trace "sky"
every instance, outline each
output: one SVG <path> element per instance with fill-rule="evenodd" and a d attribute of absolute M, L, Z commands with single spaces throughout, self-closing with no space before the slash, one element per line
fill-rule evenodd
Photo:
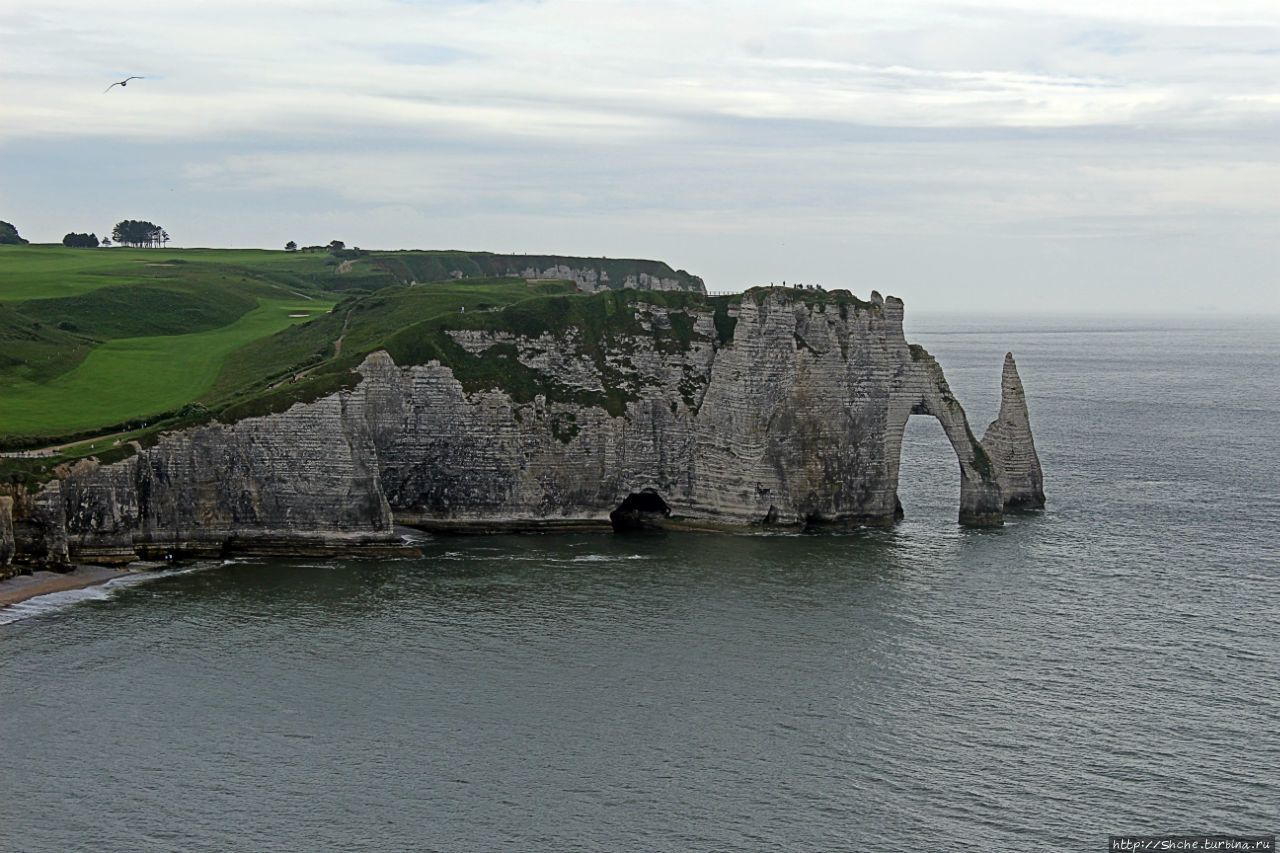
<path fill-rule="evenodd" d="M 1280 302 L 1280 4 L 1270 0 L 872 2 L 708 0 L 443 0 L 191 0 L 175 2 L 0 3 L 0 216 L 32 242 L 58 242 L 68 231 L 106 235 L 122 219 L 146 219 L 168 230 L 172 246 L 264 247 L 341 241 L 367 249 L 437 248 L 659 259 L 699 275 L 717 293 L 783 280 L 897 295 L 919 310 L 1278 313 Z M 145 78 L 103 90 L 130 74 Z"/>

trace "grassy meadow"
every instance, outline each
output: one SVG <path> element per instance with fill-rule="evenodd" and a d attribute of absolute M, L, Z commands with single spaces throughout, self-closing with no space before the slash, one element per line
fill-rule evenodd
<path fill-rule="evenodd" d="M 333 302 L 294 300 L 259 300 L 259 305 L 227 326 L 201 332 L 112 339 L 93 349 L 76 367 L 45 382 L 14 380 L 0 386 L 0 418 L 7 433 L 25 435 L 55 435 L 119 423 L 177 409 L 202 397 L 217 379 L 228 356 L 248 344 L 325 312 Z"/>
<path fill-rule="evenodd" d="M 324 255 L 261 250 L 111 248 L 105 249 L 70 249 L 60 246 L 30 245 L 0 246 L 0 303 L 12 303 L 35 299 L 54 299 L 78 295 L 116 284 L 153 283 L 159 281 L 226 280 L 227 276 L 241 277 L 252 272 L 282 274 L 299 282 L 323 277 L 328 273 Z M 277 283 L 288 283 L 287 277 Z"/>

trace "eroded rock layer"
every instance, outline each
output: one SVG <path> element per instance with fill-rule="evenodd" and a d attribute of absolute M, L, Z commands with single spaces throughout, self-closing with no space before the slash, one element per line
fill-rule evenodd
<path fill-rule="evenodd" d="M 1042 471 L 1033 440 L 1025 395 L 1012 353 L 1007 353 L 1003 366 L 1001 407 L 997 419 L 990 424 L 982 440 L 983 445 L 997 466 L 1003 504 L 1007 508 L 1043 508 L 1045 503 Z"/>
<path fill-rule="evenodd" d="M 979 443 L 934 358 L 902 337 L 902 303 L 895 298 L 860 301 L 841 291 L 820 297 L 774 288 L 749 294 L 737 302 L 680 307 L 636 301 L 625 323 L 590 339 L 575 326 L 533 334 L 470 328 L 449 332 L 467 363 L 399 365 L 384 351 L 373 352 L 359 368 L 363 380 L 353 388 L 276 415 L 183 430 L 117 464 L 80 463 L 27 502 L 9 547 L 0 517 L 0 547 L 43 562 L 127 561 L 141 555 L 247 550 L 296 552 L 359 544 L 394 545 L 393 523 L 452 530 L 535 529 L 586 526 L 683 526 L 733 530 L 765 525 L 808 527 L 892 524 L 895 518 L 899 461 L 904 426 L 912 413 L 938 417 L 955 451 L 961 473 L 960 522 L 975 525 L 999 525 L 1004 507 L 1044 505 L 1041 479 L 1022 390 L 1012 359 L 1006 359 L 1002 413 Z"/>
<path fill-rule="evenodd" d="M 13 501 L 11 497 L 0 495 L 0 580 L 9 575 L 5 568 L 11 564 L 15 551 L 15 542 L 12 519 Z"/>

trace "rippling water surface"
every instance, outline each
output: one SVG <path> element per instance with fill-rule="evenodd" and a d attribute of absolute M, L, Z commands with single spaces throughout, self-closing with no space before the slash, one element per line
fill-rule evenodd
<path fill-rule="evenodd" d="M 913 418 L 905 442 L 902 497 L 909 517 L 895 529 L 842 536 L 535 536 L 426 539 L 421 561 L 244 561 L 29 603 L 0 628 L 0 849 L 19 851 L 764 850 L 1104 850 L 1107 834 L 1147 832 L 1273 833 L 1280 829 L 1280 566 L 1273 535 L 1280 524 L 1280 325 L 1258 321 L 971 320 L 924 316 L 907 333 L 938 356 L 979 433 L 996 413 L 1002 353 L 1014 350 L 1026 386 L 1050 504 L 1047 512 L 1016 516 L 996 532 L 957 528 L 958 472 L 937 422 Z"/>

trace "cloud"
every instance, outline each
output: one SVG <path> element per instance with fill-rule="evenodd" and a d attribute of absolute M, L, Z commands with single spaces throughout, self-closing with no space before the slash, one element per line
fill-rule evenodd
<path fill-rule="evenodd" d="M 1069 16 L 1022 3 L 912 4 L 884 14 L 813 1 L 784 11 L 765 4 L 576 2 L 455 4 L 331 3 L 132 4 L 132 14 L 108 6 L 54 1 L 27 12 L 11 13 L 7 28 L 17 33 L 4 64 L 29 78 L 5 92 L 14 116 L 4 132 L 11 137 L 49 133 L 192 136 L 216 132 L 210 113 L 226 128 L 267 124 L 311 133 L 317 110 L 426 129 L 441 121 L 507 126 L 515 134 L 530 129 L 598 131 L 668 115 L 816 119 L 867 125 L 1051 127 L 1198 119 L 1207 100 L 1229 114 L 1267 112 L 1277 57 L 1256 50 L 1274 39 L 1280 17 L 1256 3 L 1181 5 L 1177 15 L 1159 4 L 1083 4 Z M 101 83 L 127 72 L 147 75 L 147 83 L 96 105 Z M 1205 91 L 1205 73 L 1228 80 L 1230 91 Z M 1160 25 L 1140 32 L 1114 29 L 1143 22 Z M 1232 29 L 1262 19 L 1270 31 Z M 64 68 L 53 55 L 76 57 Z"/>
<path fill-rule="evenodd" d="M 300 215 L 297 204 L 359 219 L 374 210 L 398 242 L 424 230 L 455 235 L 468 222 L 478 249 L 503 228 L 591 249 L 657 255 L 659 246 L 689 247 L 692 234 L 738 258 L 731 266 L 708 249 L 703 275 L 743 276 L 753 252 L 768 265 L 776 242 L 837 258 L 852 233 L 888 246 L 966 244 L 1007 252 L 1012 238 L 1044 246 L 1138 238 L 1155 268 L 1171 233 L 1209 258 L 1228 220 L 1247 243 L 1276 225 L 1280 183 L 1274 139 L 1280 128 L 1280 7 L 1252 0 L 1046 4 L 1033 0 L 937 0 L 874 5 L 805 0 L 784 4 L 743 0 L 571 0 L 464 2 L 229 0 L 195 3 L 49 1 L 0 8 L 0 187 L 8 205 L 39 206 L 41 221 L 78 218 L 87 201 L 74 163 L 95 163 L 94 191 L 173 211 L 172 233 L 210 232 L 241 245 Z M 104 95 L 106 84 L 128 73 L 147 78 Z M 1275 257 L 1260 250 L 1247 261 L 1256 270 Z M 202 208 L 224 212 L 217 222 L 199 220 Z"/>

